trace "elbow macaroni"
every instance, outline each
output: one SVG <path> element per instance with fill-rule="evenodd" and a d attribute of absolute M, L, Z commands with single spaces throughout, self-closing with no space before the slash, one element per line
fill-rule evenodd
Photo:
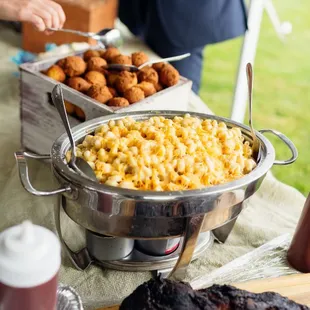
<path fill-rule="evenodd" d="M 147 190 L 164 191 L 197 189 L 228 182 L 239 178 L 253 170 L 256 165 L 255 161 L 251 158 L 252 151 L 249 142 L 245 141 L 239 128 L 228 128 L 224 122 L 208 119 L 201 120 L 186 113 L 184 117 L 175 117 L 171 119 L 154 116 L 147 120 L 137 121 L 129 117 L 105 124 L 96 129 L 94 135 L 87 135 L 82 143 L 77 146 L 77 156 L 85 159 L 95 172 L 99 182 L 112 186 L 140 190 Z M 70 160 L 70 150 L 67 154 L 67 160 Z"/>

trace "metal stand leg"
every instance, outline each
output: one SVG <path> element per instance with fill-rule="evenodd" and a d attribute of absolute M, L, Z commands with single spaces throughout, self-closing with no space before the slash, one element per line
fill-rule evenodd
<path fill-rule="evenodd" d="M 291 28 L 291 24 L 287 22 L 281 24 L 275 9 L 271 0 L 251 0 L 248 12 L 248 30 L 245 35 L 242 47 L 234 95 L 231 113 L 231 119 L 238 122 L 243 123 L 246 111 L 247 89 L 247 84 L 245 71 L 246 63 L 250 62 L 254 63 L 261 24 L 264 8 L 266 10 L 273 25 L 279 37 L 283 39 L 286 34 L 290 33 Z"/>
<path fill-rule="evenodd" d="M 225 243 L 225 242 L 230 234 L 237 220 L 237 216 L 236 218 L 224 225 L 212 231 L 216 241 L 217 241 L 220 243 Z"/>
<path fill-rule="evenodd" d="M 171 272 L 168 277 L 170 278 L 172 277 L 178 280 L 183 280 L 186 274 L 186 270 L 192 259 L 201 228 L 204 220 L 204 215 L 200 215 L 187 219 L 186 228 L 186 232 L 184 236 L 184 239 L 181 252 L 179 256 L 178 260 L 176 264 Z"/>

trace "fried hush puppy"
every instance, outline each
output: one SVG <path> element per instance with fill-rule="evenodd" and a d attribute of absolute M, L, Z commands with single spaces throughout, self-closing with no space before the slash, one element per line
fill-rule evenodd
<path fill-rule="evenodd" d="M 160 72 L 163 67 L 164 67 L 165 63 L 163 62 L 158 62 L 160 63 L 156 63 L 152 65 L 152 68 L 156 70 L 158 72 Z"/>
<path fill-rule="evenodd" d="M 85 119 L 85 114 L 83 110 L 79 107 L 75 106 L 75 113 L 78 117 L 80 120 L 84 121 Z"/>
<path fill-rule="evenodd" d="M 91 86 L 87 93 L 87 95 L 96 100 L 104 104 L 108 102 L 111 98 L 112 100 L 112 95 L 109 90 L 107 86 L 104 86 L 96 84 L 96 85 Z"/>
<path fill-rule="evenodd" d="M 62 66 L 63 66 L 64 73 L 70 77 L 78 76 L 83 74 L 86 70 L 86 66 L 87 67 L 85 62 L 81 57 L 77 56 L 69 56 L 65 58 Z"/>
<path fill-rule="evenodd" d="M 80 77 L 72 77 L 68 79 L 67 84 L 70 87 L 80 92 L 87 92 L 91 86 L 91 84 L 87 81 L 84 79 Z"/>
<path fill-rule="evenodd" d="M 104 51 L 101 55 L 102 59 L 103 57 L 109 64 L 115 56 L 120 55 L 120 51 L 115 47 L 110 47 L 106 49 L 105 52 Z"/>
<path fill-rule="evenodd" d="M 67 113 L 71 115 L 72 114 L 75 112 L 75 106 L 71 103 L 67 101 L 64 101 L 66 112 L 67 110 Z"/>
<path fill-rule="evenodd" d="M 113 97 L 117 97 L 118 95 L 116 90 L 112 87 L 108 87 L 108 88 L 110 92 Z"/>
<path fill-rule="evenodd" d="M 91 84 L 94 85 L 96 84 L 104 86 L 106 85 L 106 80 L 105 76 L 101 73 L 97 71 L 90 71 L 85 74 L 85 80 Z"/>
<path fill-rule="evenodd" d="M 154 69 L 148 66 L 147 67 L 143 67 L 138 73 L 138 78 L 139 82 L 145 81 L 148 82 L 152 83 L 154 86 L 158 83 L 159 79 L 158 74 Z"/>
<path fill-rule="evenodd" d="M 85 52 L 83 56 L 85 61 L 87 62 L 91 59 L 89 58 L 96 57 L 100 57 L 100 52 L 97 50 L 89 50 Z"/>
<path fill-rule="evenodd" d="M 65 62 L 65 58 L 61 59 L 56 62 L 56 66 L 57 64 L 59 66 L 63 69 Z"/>
<path fill-rule="evenodd" d="M 112 59 L 111 63 L 114 64 L 128 65 L 132 65 L 132 60 L 130 56 L 122 55 L 120 54 L 116 56 L 112 58 Z"/>
<path fill-rule="evenodd" d="M 60 66 L 56 65 L 52 65 L 46 72 L 45 74 L 49 77 L 59 82 L 64 82 L 66 78 L 66 76 L 63 70 Z"/>
<path fill-rule="evenodd" d="M 88 62 L 87 65 L 88 72 L 89 71 L 97 71 L 103 73 L 105 72 L 105 68 L 107 64 L 106 60 L 100 57 L 91 57 Z"/>
<path fill-rule="evenodd" d="M 179 73 L 173 66 L 169 64 L 165 64 L 161 70 L 160 69 L 159 78 L 160 83 L 164 85 L 165 86 L 170 87 L 176 85 L 178 82 L 180 77 Z"/>
<path fill-rule="evenodd" d="M 145 97 L 147 97 L 153 95 L 155 92 L 156 94 L 156 89 L 154 85 L 153 84 L 149 82 L 144 81 L 140 83 L 135 86 L 138 87 L 144 92 Z"/>
<path fill-rule="evenodd" d="M 137 84 L 138 82 L 136 74 L 131 72 L 125 71 L 121 71 L 123 72 L 120 72 L 115 82 L 115 86 L 117 91 L 121 93 L 123 93 L 128 89 L 129 89 Z"/>
<path fill-rule="evenodd" d="M 108 103 L 109 106 L 118 107 L 124 107 L 129 106 L 129 103 L 127 99 L 122 97 L 117 97 L 110 99 Z"/>
<path fill-rule="evenodd" d="M 155 86 L 156 92 L 158 92 L 164 89 L 164 87 L 159 83 L 158 82 Z"/>
<path fill-rule="evenodd" d="M 126 90 L 124 94 L 124 96 L 128 101 L 131 105 L 132 104 L 141 100 L 145 98 L 145 97 L 144 93 L 142 89 L 136 86 L 135 86 L 131 88 Z"/>
<path fill-rule="evenodd" d="M 148 56 L 143 52 L 139 51 L 141 52 L 138 52 L 132 53 L 131 58 L 132 60 L 132 64 L 138 67 L 143 64 L 149 60 Z"/>
<path fill-rule="evenodd" d="M 112 86 L 110 87 L 115 87 L 116 82 L 117 78 L 118 80 L 119 72 L 114 72 L 110 71 L 107 75 L 106 77 L 107 81 L 107 85 Z"/>

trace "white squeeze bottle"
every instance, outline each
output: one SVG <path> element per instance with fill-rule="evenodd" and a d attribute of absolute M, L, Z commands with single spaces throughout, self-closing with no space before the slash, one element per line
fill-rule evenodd
<path fill-rule="evenodd" d="M 61 262 L 61 248 L 60 243 L 56 235 L 46 228 L 32 224 L 30 221 L 26 221 L 21 224 L 7 229 L 0 233 L 0 310 L 56 310 L 58 274 Z"/>

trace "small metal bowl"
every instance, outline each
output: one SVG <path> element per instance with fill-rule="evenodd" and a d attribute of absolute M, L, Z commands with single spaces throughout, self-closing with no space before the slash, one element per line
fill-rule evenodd
<path fill-rule="evenodd" d="M 80 296 L 77 293 L 72 287 L 59 283 L 57 290 L 57 310 L 84 310 Z"/>

